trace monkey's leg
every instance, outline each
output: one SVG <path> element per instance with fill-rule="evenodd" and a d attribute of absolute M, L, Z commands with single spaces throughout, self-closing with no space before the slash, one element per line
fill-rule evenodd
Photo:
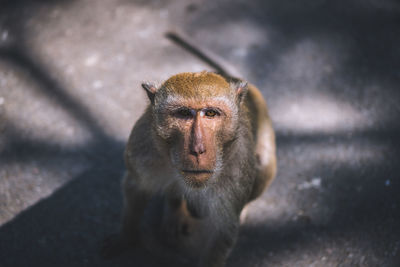
<path fill-rule="evenodd" d="M 258 165 L 257 168 L 256 166 L 257 170 L 256 176 L 249 202 L 255 199 L 261 195 L 269 186 L 273 179 L 274 179 L 276 171 L 276 166 L 275 159 L 273 159 L 274 161 L 268 165 L 262 166 Z M 243 224 L 246 222 L 248 213 L 248 203 L 243 209 L 240 216 L 240 223 Z M 258 161 L 259 163 L 259 158 Z"/>
<path fill-rule="evenodd" d="M 248 205 L 246 205 L 241 212 L 240 217 L 240 224 L 244 224 L 247 220 L 248 210 L 248 208 L 249 210 Z"/>
<path fill-rule="evenodd" d="M 148 202 L 150 195 L 146 192 L 140 189 L 136 182 L 134 177 L 130 173 L 125 173 L 122 185 L 124 196 L 124 205 L 122 223 L 122 228 L 120 233 L 112 236 L 107 239 L 106 240 L 102 250 L 102 256 L 106 258 L 111 258 L 118 255 L 131 246 L 136 246 L 141 243 L 140 230 L 139 228 L 143 214 Z"/>

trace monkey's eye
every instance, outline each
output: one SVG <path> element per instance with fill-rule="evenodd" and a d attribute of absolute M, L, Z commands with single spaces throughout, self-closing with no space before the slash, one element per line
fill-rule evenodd
<path fill-rule="evenodd" d="M 192 111 L 186 108 L 181 108 L 183 109 L 178 109 L 174 114 L 175 116 L 183 118 L 189 118 L 193 116 L 192 112 L 190 112 Z"/>
<path fill-rule="evenodd" d="M 210 109 L 209 109 L 204 112 L 205 116 L 210 117 L 215 117 L 216 115 L 220 115 L 219 114 L 216 110 Z"/>

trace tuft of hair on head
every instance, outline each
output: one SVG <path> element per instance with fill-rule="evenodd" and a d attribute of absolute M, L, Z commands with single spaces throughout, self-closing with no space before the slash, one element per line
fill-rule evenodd
<path fill-rule="evenodd" d="M 203 71 L 201 72 L 192 72 L 180 73 L 175 75 L 171 77 L 162 84 L 160 88 L 160 92 L 165 92 L 168 94 L 172 94 L 181 96 L 187 98 L 198 99 L 211 97 L 215 97 L 225 95 L 230 92 L 230 83 L 221 76 L 211 72 Z"/>

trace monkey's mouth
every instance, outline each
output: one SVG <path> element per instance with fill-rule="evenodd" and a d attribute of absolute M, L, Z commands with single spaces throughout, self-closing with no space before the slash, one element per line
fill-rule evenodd
<path fill-rule="evenodd" d="M 208 180 L 212 177 L 213 171 L 209 170 L 191 170 L 183 169 L 182 172 L 184 180 L 189 187 L 196 188 L 201 188 L 205 186 Z"/>

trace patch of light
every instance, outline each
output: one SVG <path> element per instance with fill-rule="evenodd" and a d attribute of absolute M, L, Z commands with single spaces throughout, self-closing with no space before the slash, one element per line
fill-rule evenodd
<path fill-rule="evenodd" d="M 295 99 L 289 98 L 282 99 L 277 103 L 275 103 L 274 117 L 275 126 L 284 131 L 295 132 L 317 132 L 340 131 L 362 127 L 365 123 L 365 119 L 362 113 L 359 112 L 348 103 L 344 103 L 326 95 L 318 95 L 316 94 Z"/>

